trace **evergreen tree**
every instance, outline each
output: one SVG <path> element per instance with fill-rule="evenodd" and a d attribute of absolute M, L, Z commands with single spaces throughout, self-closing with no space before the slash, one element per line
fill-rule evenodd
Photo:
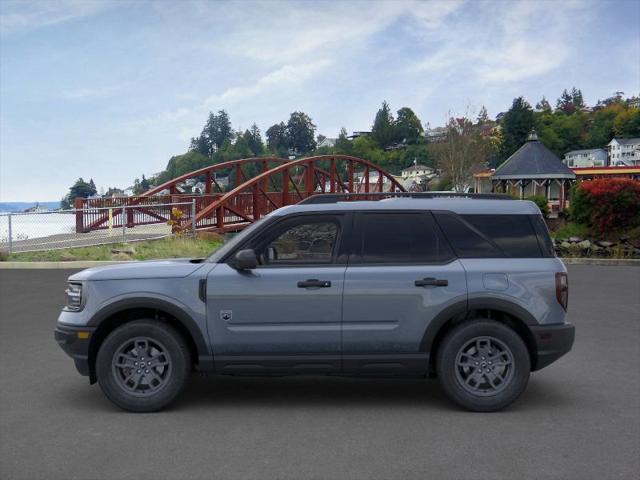
<path fill-rule="evenodd" d="M 281 156 L 286 156 L 289 145 L 287 134 L 287 125 L 283 122 L 279 122 L 281 123 L 272 125 L 266 132 L 267 144 L 270 150 L 275 154 Z"/>
<path fill-rule="evenodd" d="M 500 151 L 500 157 L 503 162 L 519 148 L 523 145 L 534 126 L 534 113 L 531 107 L 523 97 L 519 97 L 514 99 L 511 107 L 502 118 L 502 122 L 503 142 Z"/>
<path fill-rule="evenodd" d="M 485 106 L 483 105 L 478 115 L 477 119 L 477 123 L 481 125 L 482 125 L 486 124 L 489 120 L 489 118 L 487 110 Z"/>
<path fill-rule="evenodd" d="M 575 110 L 575 106 L 573 102 L 573 98 L 571 93 L 570 93 L 565 89 L 556 103 L 556 109 L 567 114 L 572 114 Z"/>
<path fill-rule="evenodd" d="M 81 176 L 69 189 L 69 193 L 64 197 L 62 202 L 63 208 L 72 208 L 74 204 L 76 198 L 87 198 L 91 196 L 96 195 L 97 191 L 92 178 L 89 183 L 85 181 Z"/>
<path fill-rule="evenodd" d="M 293 112 L 290 116 L 286 129 L 289 148 L 297 155 L 303 155 L 316 149 L 315 135 L 316 127 L 309 116 L 303 112 Z"/>
<path fill-rule="evenodd" d="M 146 179 L 144 174 L 142 174 L 142 179 L 140 183 L 141 188 L 143 193 L 150 189 L 150 183 L 148 179 L 147 178 Z"/>
<path fill-rule="evenodd" d="M 244 139 L 249 149 L 250 149 L 254 156 L 262 155 L 264 147 L 260 131 L 255 122 L 248 131 L 247 129 L 244 134 Z"/>
<path fill-rule="evenodd" d="M 347 130 L 343 127 L 342 127 L 339 135 L 336 141 L 335 148 L 335 152 L 341 154 L 350 154 L 352 151 L 352 142 L 348 138 Z"/>
<path fill-rule="evenodd" d="M 394 120 L 387 102 L 383 101 L 382 106 L 376 114 L 373 126 L 372 127 L 372 137 L 377 142 L 380 147 L 385 148 L 391 145 L 395 139 Z"/>
<path fill-rule="evenodd" d="M 574 107 L 574 109 L 579 111 L 585 107 L 585 103 L 584 102 L 582 93 L 580 89 L 576 89 L 575 85 L 572 89 L 571 94 L 572 103 Z"/>
<path fill-rule="evenodd" d="M 196 143 L 203 142 L 206 151 L 204 153 L 200 147 L 196 151 L 211 157 L 213 153 L 220 149 L 226 141 L 230 141 L 233 136 L 233 132 L 229 116 L 225 110 L 220 110 L 217 115 L 211 112 L 201 134 L 201 140 Z"/>
<path fill-rule="evenodd" d="M 548 113 L 552 113 L 552 108 L 545 96 L 543 96 L 541 100 L 536 104 L 536 110 L 540 112 Z"/>
<path fill-rule="evenodd" d="M 205 156 L 209 156 L 211 152 L 208 142 L 205 136 L 202 134 L 197 137 L 192 137 L 190 141 L 189 152 L 196 152 L 200 154 Z"/>
<path fill-rule="evenodd" d="M 420 139 L 424 130 L 420 120 L 411 108 L 404 107 L 397 111 L 397 118 L 395 122 L 395 140 L 399 142 L 405 141 L 411 144 L 417 143 Z"/>

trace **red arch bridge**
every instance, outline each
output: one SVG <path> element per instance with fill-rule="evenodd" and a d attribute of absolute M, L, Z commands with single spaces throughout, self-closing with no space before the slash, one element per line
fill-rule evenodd
<path fill-rule="evenodd" d="M 177 228 L 185 230 L 194 228 L 219 232 L 238 231 L 272 211 L 284 206 L 297 203 L 313 195 L 344 193 L 359 193 L 405 192 L 403 186 L 388 172 L 371 162 L 357 157 L 338 155 L 324 155 L 291 160 L 274 157 L 246 158 L 215 164 L 190 172 L 151 189 L 139 196 L 89 199 L 76 199 L 76 232 L 84 232 L 124 226 L 130 228 L 140 225 L 172 223 Z M 186 194 L 180 192 L 180 186 L 189 181 L 193 184 L 197 181 L 203 185 L 202 192 Z M 226 179 L 224 186 L 220 183 L 222 178 Z M 180 204 L 176 208 L 170 204 Z"/>

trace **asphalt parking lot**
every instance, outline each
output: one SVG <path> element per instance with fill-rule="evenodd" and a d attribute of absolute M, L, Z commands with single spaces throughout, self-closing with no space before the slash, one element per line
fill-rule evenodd
<path fill-rule="evenodd" d="M 188 390 L 170 410 L 154 414 L 127 414 L 112 406 L 98 388 L 76 373 L 71 361 L 54 342 L 52 330 L 63 299 L 64 282 L 70 270 L 0 270 L 0 477 L 4 479 L 243 479 L 247 478 L 310 479 L 459 479 L 463 478 L 486 479 L 637 479 L 640 466 L 640 268 L 580 266 L 570 266 L 570 315 L 578 330 L 573 352 L 553 365 L 533 375 L 525 395 L 509 410 L 491 414 L 467 413 L 456 408 L 445 399 L 436 381 L 321 378 L 290 378 L 258 379 L 193 377 Z"/>

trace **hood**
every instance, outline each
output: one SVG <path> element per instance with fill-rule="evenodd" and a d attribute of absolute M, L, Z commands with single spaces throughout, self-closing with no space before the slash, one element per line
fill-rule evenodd
<path fill-rule="evenodd" d="M 163 278 L 180 278 L 188 276 L 200 268 L 204 265 L 201 259 L 172 259 L 168 260 L 157 260 L 130 262 L 123 263 L 90 268 L 77 273 L 69 277 L 70 281 L 103 280 L 136 279 Z"/>

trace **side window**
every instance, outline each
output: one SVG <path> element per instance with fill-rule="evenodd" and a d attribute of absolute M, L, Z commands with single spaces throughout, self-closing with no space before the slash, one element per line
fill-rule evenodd
<path fill-rule="evenodd" d="M 547 227 L 542 215 L 530 215 L 529 217 L 536 231 L 539 245 L 543 253 L 543 257 L 555 257 L 555 252 L 553 244 Z"/>
<path fill-rule="evenodd" d="M 495 243 L 508 257 L 519 258 L 537 258 L 541 257 L 541 252 L 536 233 L 530 220 L 528 215 L 464 215 L 463 218 Z"/>
<path fill-rule="evenodd" d="M 464 258 L 500 258 L 506 256 L 499 250 L 481 233 L 476 231 L 467 224 L 456 214 L 445 212 L 434 213 L 435 218 L 453 247 L 458 256 Z"/>
<path fill-rule="evenodd" d="M 391 263 L 443 263 L 453 258 L 453 253 L 449 246 L 436 227 L 430 214 L 421 212 L 415 213 L 363 213 L 359 215 L 358 226 L 360 241 L 361 262 L 370 264 Z"/>
<path fill-rule="evenodd" d="M 542 254 L 537 235 L 528 215 L 458 215 L 450 213 L 436 213 L 437 220 L 459 256 L 463 258 L 540 258 Z"/>
<path fill-rule="evenodd" d="M 337 222 L 328 220 L 324 221 L 316 221 L 308 218 L 295 222 L 290 222 L 282 229 L 278 229 L 274 237 L 270 240 L 257 252 L 260 258 L 261 263 L 265 265 L 310 264 L 316 264 L 331 263 L 338 236 L 339 228 Z"/>

